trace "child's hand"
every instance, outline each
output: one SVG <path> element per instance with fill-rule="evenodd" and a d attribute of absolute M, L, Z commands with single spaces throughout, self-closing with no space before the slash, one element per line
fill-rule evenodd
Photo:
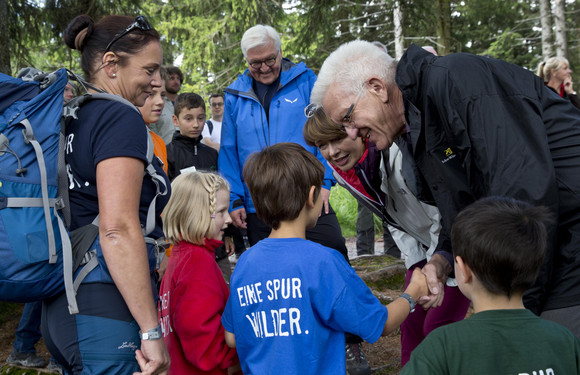
<path fill-rule="evenodd" d="M 422 272 L 420 268 L 414 268 L 412 276 L 409 285 L 407 289 L 413 297 L 417 300 L 421 297 L 429 294 L 429 291 L 425 275 Z"/>

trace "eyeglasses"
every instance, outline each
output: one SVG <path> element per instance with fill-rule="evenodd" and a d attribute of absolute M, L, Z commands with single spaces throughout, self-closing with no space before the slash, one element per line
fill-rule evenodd
<path fill-rule="evenodd" d="M 263 63 L 267 65 L 265 66 L 271 67 L 275 64 L 280 51 L 278 51 L 275 57 L 270 58 L 263 60 L 258 61 L 248 62 L 248 65 L 253 69 L 257 70 L 261 68 Z"/>
<path fill-rule="evenodd" d="M 354 102 L 352 103 L 346 113 L 341 122 L 342 126 L 346 129 L 346 128 L 351 129 L 355 128 L 355 124 L 353 123 L 352 116 L 356 105 L 362 96 L 364 92 L 364 86 L 357 95 Z"/>
<path fill-rule="evenodd" d="M 222 102 L 215 102 L 217 103 L 212 103 L 210 104 L 212 108 L 213 107 L 220 107 L 224 106 L 224 103 Z"/>
<path fill-rule="evenodd" d="M 139 15 L 141 16 L 136 17 L 133 23 L 132 23 L 123 31 L 115 35 L 113 39 L 109 42 L 105 50 L 105 54 L 109 51 L 112 45 L 117 41 L 129 33 L 136 29 L 139 29 L 143 31 L 148 31 L 152 29 L 152 27 L 149 23 L 145 16 Z"/>

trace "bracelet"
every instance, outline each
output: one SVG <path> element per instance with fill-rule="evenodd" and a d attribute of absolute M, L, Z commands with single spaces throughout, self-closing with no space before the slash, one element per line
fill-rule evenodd
<path fill-rule="evenodd" d="M 410 294 L 406 293 L 403 293 L 398 297 L 407 300 L 410 306 L 410 313 L 414 312 L 415 310 L 416 302 L 412 296 Z"/>
<path fill-rule="evenodd" d="M 162 338 L 162 331 L 160 326 L 158 324 L 158 326 L 145 332 L 139 331 L 140 336 L 142 341 L 143 340 L 156 340 Z"/>

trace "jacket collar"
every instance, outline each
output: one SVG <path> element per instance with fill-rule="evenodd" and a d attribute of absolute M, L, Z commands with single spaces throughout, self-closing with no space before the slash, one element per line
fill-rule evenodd
<path fill-rule="evenodd" d="M 306 66 L 303 62 L 296 64 L 286 58 L 283 57 L 280 75 L 280 88 L 284 86 L 302 74 L 306 72 L 308 68 Z M 243 74 L 239 75 L 237 80 L 234 81 L 226 90 L 231 93 L 239 92 L 248 93 L 252 91 L 253 79 L 248 69 L 246 69 Z"/>
<path fill-rule="evenodd" d="M 422 93 L 420 89 L 423 72 L 429 69 L 429 66 L 435 62 L 438 58 L 429 52 L 414 44 L 412 44 L 407 50 L 396 66 L 396 83 L 403 94 L 404 98 L 416 104 L 420 102 Z"/>
<path fill-rule="evenodd" d="M 210 250 L 215 251 L 219 246 L 223 245 L 223 241 L 218 240 L 211 238 L 205 238 L 204 247 Z"/>
<path fill-rule="evenodd" d="M 187 137 L 179 133 L 174 136 L 174 140 L 180 142 L 189 144 L 194 145 L 198 145 L 204 137 L 201 135 L 198 137 L 194 139 Z"/>

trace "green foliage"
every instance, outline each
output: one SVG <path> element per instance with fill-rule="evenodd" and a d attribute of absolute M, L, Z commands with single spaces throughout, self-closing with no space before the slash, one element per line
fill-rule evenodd
<path fill-rule="evenodd" d="M 539 56 L 529 56 L 528 52 L 530 48 L 529 42 L 527 44 L 521 34 L 512 31 L 508 29 L 496 39 L 484 53 L 493 57 L 507 61 L 517 65 L 527 67 L 533 70 L 539 61 Z"/>
<path fill-rule="evenodd" d="M 50 71 L 62 67 L 66 67 L 75 71 L 80 72 L 79 52 L 70 50 L 64 44 L 62 35 L 69 22 L 77 15 L 86 14 L 92 17 L 96 21 L 106 14 L 138 14 L 141 4 L 141 0 L 125 0 L 121 1 L 107 0 L 59 0 L 31 1 L 3 0 L 8 2 L 8 19 L 0 22 L 7 22 L 9 37 L 8 50 L 10 61 L 10 67 L 0 67 L 0 71 L 12 74 L 17 73 L 22 67 L 33 66 L 46 71 Z"/>
<path fill-rule="evenodd" d="M 186 88 L 205 96 L 211 92 L 221 91 L 231 83 L 246 67 L 239 45 L 243 33 L 250 27 L 260 23 L 274 25 L 280 24 L 285 15 L 279 3 L 265 0 L 250 0 L 183 1 L 171 0 L 164 2 L 158 0 L 146 3 L 143 7 L 154 15 L 154 7 L 159 11 L 153 17 L 155 27 L 164 35 L 163 45 L 164 49 L 164 63 L 172 64 L 178 57 L 181 61 L 181 68 L 185 75 Z"/>
<path fill-rule="evenodd" d="M 534 69 L 541 54 L 541 42 L 539 38 L 539 9 L 533 1 L 526 1 L 508 2 L 501 0 L 472 0 L 468 2 L 458 2 L 453 9 L 453 36 L 456 52 L 468 52 L 478 54 L 487 54 L 527 68 Z"/>
<path fill-rule="evenodd" d="M 356 236 L 356 223 L 358 211 L 357 206 L 358 205 L 356 199 L 345 189 L 337 185 L 331 188 L 331 192 L 329 201 L 335 212 L 341 228 L 342 234 L 345 237 L 352 237 Z M 379 236 L 382 235 L 383 229 L 381 220 L 374 214 L 375 236 Z"/>
<path fill-rule="evenodd" d="M 329 201 L 336 213 L 344 237 L 351 237 L 356 235 L 357 204 L 355 198 L 345 189 L 337 185 L 332 187 Z"/>
<path fill-rule="evenodd" d="M 394 56 L 393 31 L 393 12 L 394 0 L 377 1 L 363 0 L 155 0 L 37 0 L 31 1 L 3 0 L 2 6 L 7 5 L 8 17 L 0 17 L 0 31 L 8 29 L 9 38 L 5 41 L 7 54 L 0 61 L 0 71 L 14 73 L 22 67 L 32 65 L 48 71 L 63 66 L 79 71 L 79 53 L 66 48 L 62 41 L 62 31 L 75 15 L 85 13 L 97 20 L 105 14 L 145 14 L 161 33 L 165 64 L 178 64 L 184 72 L 186 77 L 184 89 L 206 95 L 211 92 L 221 91 L 247 68 L 239 46 L 242 33 L 253 25 L 260 23 L 273 25 L 281 34 L 284 55 L 295 61 L 303 61 L 316 72 L 330 52 L 343 43 L 354 39 L 375 40 L 383 42 Z M 452 52 L 485 53 L 531 69 L 535 68 L 541 54 L 537 0 L 521 0 L 510 2 L 497 0 L 443 1 L 441 10 L 433 0 L 399 0 L 403 15 L 403 30 L 405 47 L 412 43 L 437 45 L 437 22 L 444 17 L 447 10 L 451 16 L 450 47 Z M 579 31 L 580 17 L 580 2 L 567 2 L 567 16 L 570 63 L 576 71 L 580 65 Z M 11 64 L 2 63 L 7 55 Z"/>

